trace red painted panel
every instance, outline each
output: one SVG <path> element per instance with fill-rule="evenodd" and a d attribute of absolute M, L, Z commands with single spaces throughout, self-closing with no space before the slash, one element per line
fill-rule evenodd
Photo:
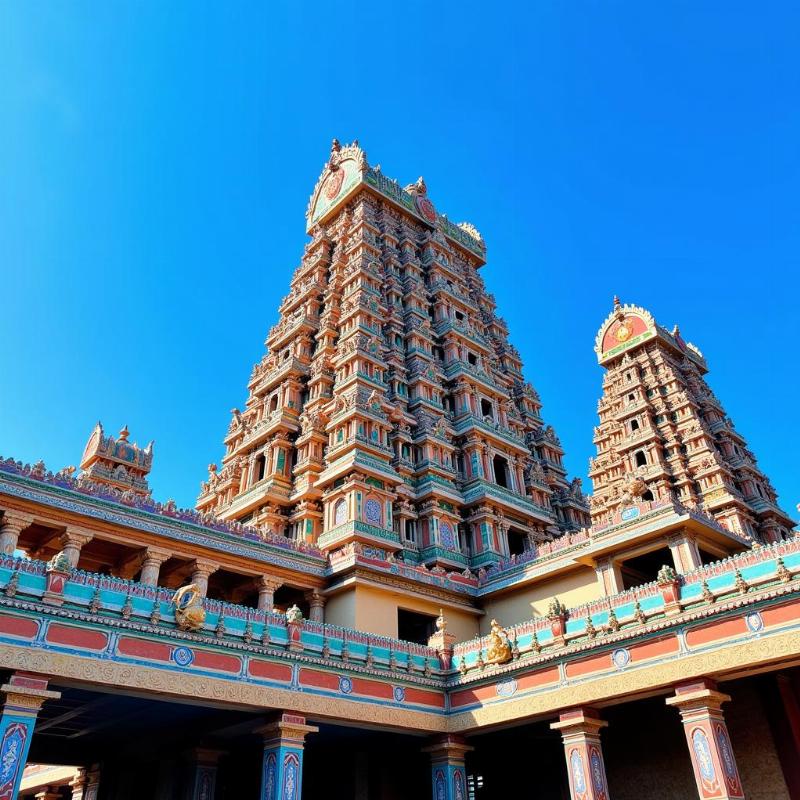
<path fill-rule="evenodd" d="M 104 650 L 108 643 L 108 637 L 107 633 L 56 623 L 52 623 L 46 632 L 46 640 L 50 643 L 59 644 L 97 651 Z"/>
<path fill-rule="evenodd" d="M 251 659 L 249 663 L 249 672 L 252 677 L 288 682 L 291 681 L 291 667 L 285 664 L 279 664 L 257 659 Z"/>
<path fill-rule="evenodd" d="M 741 635 L 747 632 L 747 627 L 743 617 L 737 617 L 732 619 L 717 621 L 690 629 L 686 634 L 686 642 L 689 647 L 693 647 L 698 646 L 722 639 Z"/>
<path fill-rule="evenodd" d="M 485 701 L 497 696 L 495 685 L 492 684 L 487 686 L 478 687 L 474 689 L 469 689 L 454 693 L 451 697 L 451 707 L 458 705 L 469 705 L 480 702 Z"/>
<path fill-rule="evenodd" d="M 760 610 L 761 615 L 766 628 L 772 625 L 779 625 L 796 620 L 800 615 L 800 602 L 794 601 L 795 602 L 785 603 Z"/>
<path fill-rule="evenodd" d="M 172 648 L 169 645 L 149 640 L 129 637 L 121 637 L 117 647 L 119 654 L 132 657 L 161 661 L 170 661 Z"/>
<path fill-rule="evenodd" d="M 405 687 L 405 699 L 407 703 L 429 706 L 442 709 L 444 708 L 444 694 L 435 692 L 423 690 L 411 687 Z"/>
<path fill-rule="evenodd" d="M 549 667 L 517 678 L 517 685 L 519 691 L 525 690 L 552 683 L 557 683 L 560 679 L 558 667 Z"/>
<path fill-rule="evenodd" d="M 661 638 L 655 639 L 636 645 L 630 647 L 631 661 L 636 662 L 664 656 L 675 653 L 679 651 L 679 643 L 675 636 L 671 635 Z"/>
<path fill-rule="evenodd" d="M 236 656 L 232 656 L 201 650 L 195 650 L 195 654 L 194 667 L 201 669 L 209 669 L 233 673 L 238 673 L 241 669 L 241 659 Z"/>
<path fill-rule="evenodd" d="M 565 667 L 566 676 L 570 678 L 585 675 L 596 672 L 606 671 L 612 668 L 611 654 L 608 652 L 567 663 Z"/>
<path fill-rule="evenodd" d="M 0 615 L 0 634 L 4 634 L 21 638 L 32 639 L 37 635 L 39 628 L 39 622 L 21 617 L 9 615 Z"/>
<path fill-rule="evenodd" d="M 304 668 L 300 670 L 299 680 L 301 685 L 309 686 L 329 690 L 339 690 L 339 677 L 335 674 Z"/>
<path fill-rule="evenodd" d="M 372 680 L 360 678 L 353 678 L 353 689 L 355 693 L 372 697 L 383 699 L 393 699 L 393 690 L 391 685 Z"/>

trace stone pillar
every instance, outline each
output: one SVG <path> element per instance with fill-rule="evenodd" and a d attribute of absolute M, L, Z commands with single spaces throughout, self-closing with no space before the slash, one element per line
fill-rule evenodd
<path fill-rule="evenodd" d="M 324 623 L 324 607 L 327 599 L 317 590 L 313 590 L 304 595 L 310 606 L 309 616 L 309 620 L 320 623 Z"/>
<path fill-rule="evenodd" d="M 143 558 L 139 581 L 143 584 L 153 586 L 157 586 L 161 566 L 172 554 L 168 551 L 148 547 Z"/>
<path fill-rule="evenodd" d="M 33 516 L 12 510 L 6 510 L 3 514 L 2 520 L 0 520 L 0 554 L 5 555 L 12 555 L 17 547 L 18 539 L 21 532 L 32 524 Z"/>
<path fill-rule="evenodd" d="M 77 568 L 78 563 L 82 547 L 92 540 L 94 534 L 77 528 L 68 527 L 65 532 L 61 535 L 60 540 L 62 551 L 69 561 L 72 568 Z"/>
<path fill-rule="evenodd" d="M 550 728 L 560 731 L 562 736 L 569 779 L 570 793 L 571 800 L 609 800 L 609 795 L 599 730 L 608 724 L 598 716 L 596 710 L 589 708 L 579 708 L 561 713 L 559 721 L 551 724 Z"/>
<path fill-rule="evenodd" d="M 696 682 L 677 686 L 674 695 L 666 700 L 667 704 L 678 708 L 683 723 L 697 786 L 699 799 L 712 798 L 716 800 L 741 800 L 745 797 L 721 706 L 724 702 L 731 700 L 729 696 L 718 691 L 714 682 L 707 678 Z"/>
<path fill-rule="evenodd" d="M 622 592 L 624 588 L 619 567 L 611 558 L 606 557 L 596 560 L 595 569 L 599 585 L 604 596 L 608 597 Z"/>
<path fill-rule="evenodd" d="M 17 800 L 22 775 L 24 770 L 38 712 L 45 700 L 59 698 L 61 693 L 47 690 L 47 679 L 21 672 L 11 674 L 8 682 L 0 687 L 3 698 L 2 713 L 0 717 L 0 797 L 4 800 Z"/>
<path fill-rule="evenodd" d="M 303 716 L 282 712 L 278 718 L 258 731 L 264 738 L 261 791 L 259 796 L 260 800 L 301 800 L 302 791 L 303 757 L 304 743 L 306 735 L 317 732 L 318 728 L 306 724 Z"/>
<path fill-rule="evenodd" d="M 99 765 L 94 765 L 88 770 L 81 768 L 78 775 L 72 782 L 70 786 L 72 793 L 71 800 L 97 800 L 100 781 L 100 770 Z"/>
<path fill-rule="evenodd" d="M 668 543 L 672 556 L 675 569 L 682 574 L 689 572 L 702 566 L 702 562 L 698 548 L 694 538 L 684 532 L 668 538 Z"/>
<path fill-rule="evenodd" d="M 258 583 L 258 609 L 261 610 L 271 612 L 274 606 L 274 593 L 283 585 L 280 580 L 269 576 L 260 576 Z"/>
<path fill-rule="evenodd" d="M 198 559 L 193 562 L 190 582 L 196 585 L 201 596 L 206 597 L 207 593 L 209 576 L 219 568 L 218 564 L 208 561 Z"/>
<path fill-rule="evenodd" d="M 424 748 L 423 752 L 430 753 L 431 761 L 431 787 L 433 800 L 467 800 L 467 790 L 465 766 L 465 754 L 474 749 L 466 744 L 462 738 L 454 735 L 446 735 L 436 739 L 430 746 Z"/>
<path fill-rule="evenodd" d="M 191 754 L 191 770 L 188 800 L 214 800 L 217 771 L 217 763 L 221 754 L 218 750 L 202 748 L 195 748 Z"/>

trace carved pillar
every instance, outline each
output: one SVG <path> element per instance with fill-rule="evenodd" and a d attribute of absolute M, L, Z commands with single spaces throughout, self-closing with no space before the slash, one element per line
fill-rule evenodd
<path fill-rule="evenodd" d="M 78 563 L 82 547 L 92 540 L 94 534 L 77 528 L 68 527 L 64 533 L 60 536 L 60 542 L 62 549 L 72 568 L 77 568 Z"/>
<path fill-rule="evenodd" d="M 21 779 L 26 763 L 37 715 L 44 701 L 48 699 L 58 699 L 61 693 L 47 690 L 47 679 L 26 673 L 16 672 L 11 675 L 8 682 L 0 687 L 3 699 L 2 712 L 0 719 L 0 797 L 4 800 L 17 800 Z"/>
<path fill-rule="evenodd" d="M 672 556 L 675 569 L 682 574 L 693 570 L 702 566 L 702 562 L 698 548 L 694 539 L 685 533 L 669 537 L 668 543 Z"/>
<path fill-rule="evenodd" d="M 465 754 L 475 748 L 465 744 L 463 738 L 453 735 L 446 735 L 437 739 L 427 747 L 423 748 L 423 752 L 430 753 L 431 761 L 431 784 L 433 800 L 467 800 L 467 791 L 465 765 Z"/>
<path fill-rule="evenodd" d="M 217 763 L 221 754 L 218 750 L 202 748 L 195 748 L 191 754 L 191 770 L 188 800 L 214 800 L 217 771 Z"/>
<path fill-rule="evenodd" d="M 596 560 L 595 570 L 599 584 L 604 597 L 613 596 L 623 591 L 624 587 L 619 567 L 611 558 L 606 557 Z"/>
<path fill-rule="evenodd" d="M 274 592 L 283 585 L 281 580 L 267 576 L 260 576 L 258 583 L 258 609 L 265 611 L 272 611 L 274 606 Z"/>
<path fill-rule="evenodd" d="M 305 595 L 310 607 L 309 620 L 320 623 L 324 623 L 324 607 L 327 599 L 317 590 L 312 590 Z"/>
<path fill-rule="evenodd" d="M 560 731 L 563 739 L 570 789 L 570 797 L 574 800 L 609 800 L 609 795 L 599 730 L 607 725 L 592 708 L 579 708 L 561 713 L 559 721 L 551 724 L 550 728 Z"/>
<path fill-rule="evenodd" d="M 264 736 L 264 743 L 260 800 L 300 800 L 302 796 L 303 752 L 306 734 L 317 732 L 319 728 L 305 724 L 305 717 L 284 712 L 276 720 L 257 731 Z"/>
<path fill-rule="evenodd" d="M 8 555 L 12 555 L 17 547 L 18 539 L 21 532 L 32 524 L 33 520 L 33 516 L 12 510 L 6 510 L 0 522 L 0 554 Z"/>
<path fill-rule="evenodd" d="M 153 586 L 157 586 L 161 566 L 172 554 L 168 551 L 148 547 L 143 558 L 141 571 L 139 581 L 143 584 Z"/>
<path fill-rule="evenodd" d="M 218 564 L 208 561 L 198 559 L 193 562 L 192 566 L 191 583 L 196 585 L 201 596 L 205 597 L 207 594 L 209 576 L 219 568 Z"/>
<path fill-rule="evenodd" d="M 724 702 L 731 700 L 729 696 L 718 691 L 714 682 L 707 679 L 675 687 L 675 696 L 666 699 L 667 704 L 678 708 L 683 724 L 700 799 L 713 798 L 717 800 L 741 800 L 745 797 L 721 706 Z"/>
<path fill-rule="evenodd" d="M 78 775 L 72 782 L 70 786 L 72 793 L 71 800 L 97 800 L 100 782 L 100 772 L 99 765 L 95 765 L 88 770 L 81 768 Z"/>

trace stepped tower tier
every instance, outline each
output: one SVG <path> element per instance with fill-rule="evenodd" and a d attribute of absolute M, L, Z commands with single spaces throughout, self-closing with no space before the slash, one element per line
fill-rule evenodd
<path fill-rule="evenodd" d="M 334 140 L 329 159 L 312 194 L 306 215 L 310 240 L 280 308 L 280 319 L 266 337 L 267 353 L 253 370 L 245 410 L 234 409 L 221 468 L 212 465 L 198 501 L 198 509 L 315 543 L 329 552 L 355 542 L 401 554 L 404 560 L 452 570 L 479 567 L 528 550 L 535 543 L 588 524 L 588 506 L 579 482 L 567 480 L 558 436 L 541 419 L 538 393 L 523 378 L 521 361 L 479 273 L 485 261 L 486 245 L 470 223 L 454 224 L 436 211 L 422 178 L 404 188 L 369 164 L 357 142 L 344 147 Z"/>
<path fill-rule="evenodd" d="M 613 310 L 598 331 L 595 348 L 600 363 L 606 368 L 598 410 L 600 421 L 594 436 L 598 454 L 590 463 L 590 476 L 593 482 L 592 519 L 595 524 L 604 522 L 633 504 L 671 500 L 708 514 L 727 529 L 755 541 L 772 542 L 787 537 L 795 523 L 778 507 L 776 494 L 768 478 L 759 469 L 754 456 L 706 382 L 707 364 L 699 349 L 683 340 L 677 325 L 670 331 L 660 326 L 646 309 L 632 305 L 623 305 L 615 298 Z"/>

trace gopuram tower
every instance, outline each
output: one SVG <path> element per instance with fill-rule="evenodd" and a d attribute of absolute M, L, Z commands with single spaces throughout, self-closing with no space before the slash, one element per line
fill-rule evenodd
<path fill-rule="evenodd" d="M 306 216 L 310 239 L 280 309 L 280 319 L 266 337 L 267 352 L 251 372 L 244 410 L 235 409 L 224 441 L 226 449 L 220 470 L 212 464 L 196 508 L 333 551 L 354 542 L 400 556 L 404 561 L 453 570 L 475 569 L 528 550 L 533 544 L 589 524 L 588 507 L 578 480 L 568 482 L 558 437 L 541 419 L 538 393 L 523 378 L 521 361 L 479 273 L 485 262 L 485 244 L 476 229 L 467 223 L 453 224 L 435 209 L 422 179 L 404 188 L 369 165 L 357 142 L 345 147 L 334 141 L 329 158 L 311 197 Z"/>
<path fill-rule="evenodd" d="M 776 493 L 767 477 L 759 470 L 754 456 L 704 379 L 708 367 L 702 353 L 693 345 L 684 341 L 676 325 L 671 332 L 657 324 L 651 314 L 639 306 L 621 305 L 615 297 L 614 308 L 598 332 L 595 348 L 599 361 L 606 369 L 598 410 L 600 421 L 594 436 L 598 454 L 590 463 L 590 476 L 593 482 L 592 521 L 596 524 L 608 523 L 625 510 L 645 503 L 674 502 L 707 515 L 728 530 L 751 541 L 769 543 L 788 537 L 794 523 L 778 506 Z"/>

